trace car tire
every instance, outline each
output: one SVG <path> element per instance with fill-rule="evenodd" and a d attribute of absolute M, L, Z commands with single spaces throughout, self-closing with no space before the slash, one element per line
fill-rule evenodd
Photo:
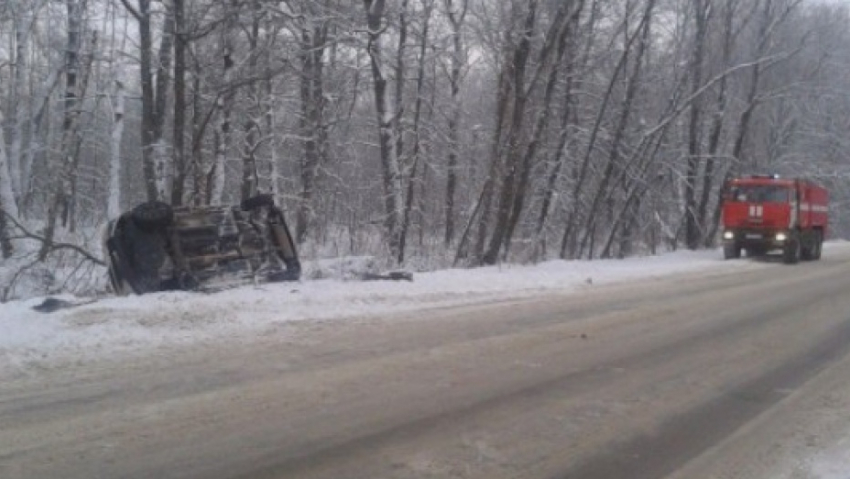
<path fill-rule="evenodd" d="M 160 275 L 160 268 L 166 259 L 167 255 L 164 243 L 159 235 L 149 234 L 137 238 L 133 247 L 133 261 L 134 267 L 132 273 L 132 278 L 127 278 L 128 282 L 132 285 L 133 289 L 136 294 L 143 294 L 162 290 Z"/>
<path fill-rule="evenodd" d="M 268 282 L 292 282 L 299 281 L 301 272 L 300 263 L 296 260 L 294 264 L 291 263 L 286 265 L 286 271 L 277 271 L 270 273 L 267 277 Z"/>
<path fill-rule="evenodd" d="M 108 277 L 114 293 L 119 296 L 125 296 L 133 292 L 133 290 L 124 277 L 123 271 L 126 271 L 127 266 L 122 262 L 126 261 L 125 256 L 125 252 L 118 247 L 118 239 L 114 238 L 110 238 L 107 242 Z"/>
<path fill-rule="evenodd" d="M 262 207 L 271 207 L 275 205 L 272 195 L 268 194 L 261 194 L 249 198 L 243 201 L 240 206 L 243 211 L 250 211 L 258 209 Z"/>
<path fill-rule="evenodd" d="M 724 245 L 724 259 L 728 260 L 733 259 L 737 259 L 741 257 L 741 248 L 736 245 Z"/>
<path fill-rule="evenodd" d="M 171 225 L 174 219 L 174 212 L 172 208 L 169 204 L 159 201 L 150 201 L 139 205 L 132 210 L 132 218 L 135 225 L 140 229 L 146 232 L 153 232 L 162 230 Z"/>

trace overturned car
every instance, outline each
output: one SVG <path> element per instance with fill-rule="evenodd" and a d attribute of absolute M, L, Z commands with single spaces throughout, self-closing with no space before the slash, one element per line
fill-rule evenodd
<path fill-rule="evenodd" d="M 301 268 L 293 239 L 282 212 L 275 204 L 271 195 L 260 195 L 247 200 L 237 206 L 174 207 L 162 202 L 154 201 L 143 203 L 109 222 L 105 237 L 105 250 L 108 260 L 110 282 L 116 294 L 122 295 L 174 290 L 215 290 L 244 284 L 260 282 L 296 281 L 300 278 Z"/>

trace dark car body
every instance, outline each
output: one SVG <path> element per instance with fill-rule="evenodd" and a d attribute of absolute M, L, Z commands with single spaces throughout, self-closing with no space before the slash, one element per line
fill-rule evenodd
<path fill-rule="evenodd" d="M 282 212 L 267 194 L 248 199 L 238 206 L 173 207 L 161 202 L 149 202 L 141 204 L 109 223 L 105 239 L 111 285 L 116 293 L 121 295 L 173 290 L 213 290 L 251 283 L 299 280 L 301 269 L 294 242 Z"/>

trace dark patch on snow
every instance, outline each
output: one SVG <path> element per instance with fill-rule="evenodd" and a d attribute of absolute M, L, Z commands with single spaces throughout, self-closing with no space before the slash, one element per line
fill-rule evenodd
<path fill-rule="evenodd" d="M 33 310 L 44 313 L 52 313 L 63 309 L 67 309 L 87 304 L 94 302 L 94 300 L 80 303 L 76 303 L 58 298 L 48 297 L 41 303 L 32 307 Z"/>

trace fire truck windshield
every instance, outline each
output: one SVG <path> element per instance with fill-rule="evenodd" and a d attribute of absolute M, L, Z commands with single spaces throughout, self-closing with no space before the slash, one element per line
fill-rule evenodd
<path fill-rule="evenodd" d="M 790 188 L 782 186 L 766 185 L 738 185 L 732 187 L 729 193 L 728 201 L 737 202 L 748 202 L 757 203 L 776 202 L 787 203 L 791 192 Z"/>

